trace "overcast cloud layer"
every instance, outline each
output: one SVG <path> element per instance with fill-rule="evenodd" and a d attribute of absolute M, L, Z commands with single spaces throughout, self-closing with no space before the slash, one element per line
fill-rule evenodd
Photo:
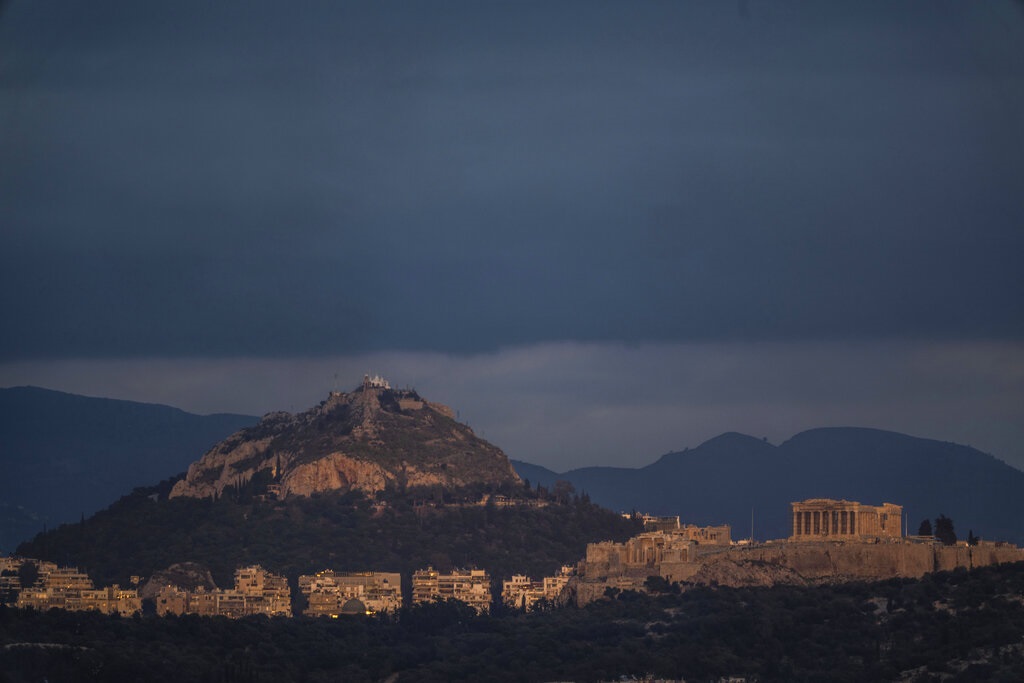
<path fill-rule="evenodd" d="M 1020 369 L 1024 356 L 1024 14 L 1019 3 L 430 2 L 414 3 L 12 0 L 0 9 L 0 385 L 31 384 L 202 409 L 253 412 L 315 404 L 338 371 L 343 389 L 369 369 L 444 395 L 509 454 L 552 466 L 645 459 L 733 428 L 777 440 L 824 423 L 881 426 L 972 443 L 1022 465 Z"/>
<path fill-rule="evenodd" d="M 1021 337 L 1024 231 L 1024 23 L 1012 4 L 873 3 L 823 9 L 816 3 L 412 3 L 382 8 L 376 3 L 89 2 L 12 2 L 0 20 L 0 202 L 6 216 L 0 260 L 0 313 L 10 322 L 0 342 L 3 357 L 159 355 L 283 355 L 400 349 L 475 351 L 549 340 L 644 341 L 876 337 Z"/>

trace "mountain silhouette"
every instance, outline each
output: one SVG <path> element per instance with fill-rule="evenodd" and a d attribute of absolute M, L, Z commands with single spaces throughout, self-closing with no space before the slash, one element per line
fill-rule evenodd
<path fill-rule="evenodd" d="M 0 552 L 8 552 L 47 525 L 51 527 L 64 522 L 75 522 L 106 506 L 135 487 L 153 484 L 183 471 L 200 454 L 227 435 L 258 421 L 256 417 L 226 414 L 200 416 L 167 406 L 81 396 L 34 387 L 0 388 L 0 484 Z"/>
<path fill-rule="evenodd" d="M 667 454 L 642 468 L 588 467 L 560 473 L 528 463 L 512 461 L 519 476 L 550 488 L 558 480 L 567 480 L 597 503 L 617 511 L 681 516 L 682 521 L 701 525 L 729 523 L 736 539 L 752 535 L 759 539 L 781 538 L 790 535 L 790 502 L 815 497 L 844 498 L 870 504 L 889 502 L 903 505 L 907 528 L 913 534 L 922 520 L 945 515 L 953 520 L 960 539 L 972 531 L 978 537 L 1024 544 L 1024 473 L 987 454 L 966 446 L 873 429 L 837 427 L 804 431 L 779 445 L 738 433 L 724 433 L 694 448 Z M 197 457 L 235 431 L 257 424 L 257 417 L 227 414 L 198 416 L 168 406 L 86 397 L 33 387 L 0 388 L 0 552 L 8 552 L 47 525 L 79 521 L 138 486 L 151 485 L 185 470 Z"/>
<path fill-rule="evenodd" d="M 681 516 L 682 521 L 701 525 L 727 523 L 733 527 L 733 538 L 781 539 L 791 534 L 790 502 L 816 497 L 855 500 L 870 504 L 889 502 L 903 505 L 907 529 L 913 535 L 921 521 L 943 514 L 953 519 L 958 536 L 965 539 L 970 531 L 983 538 L 1024 544 L 1024 473 L 993 457 L 967 446 L 874 429 L 843 427 L 814 429 L 798 434 L 777 447 L 761 439 L 735 433 L 722 434 L 692 449 L 669 453 L 643 468 L 589 467 L 558 473 L 527 463 L 512 461 L 518 473 L 532 483 L 550 486 L 559 479 L 568 481 L 595 502 L 619 511 Z"/>

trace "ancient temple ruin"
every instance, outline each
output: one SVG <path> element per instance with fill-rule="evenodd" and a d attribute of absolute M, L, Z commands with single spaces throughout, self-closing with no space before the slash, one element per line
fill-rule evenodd
<path fill-rule="evenodd" d="M 804 501 L 791 503 L 793 524 L 790 541 L 819 540 L 862 540 L 880 538 L 902 538 L 902 506 L 889 503 L 875 506 L 844 500 L 822 499 L 809 499 Z"/>

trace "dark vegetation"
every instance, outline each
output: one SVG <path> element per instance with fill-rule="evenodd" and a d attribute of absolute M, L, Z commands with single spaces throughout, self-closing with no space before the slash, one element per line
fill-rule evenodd
<path fill-rule="evenodd" d="M 955 532 L 953 520 L 941 513 L 935 522 L 934 530 L 934 534 L 937 539 L 945 545 L 955 545 L 957 541 L 957 537 Z"/>
<path fill-rule="evenodd" d="M 48 679 L 67 681 L 180 680 L 183 671 L 191 681 L 380 681 L 397 672 L 399 681 L 469 681 L 607 680 L 642 674 L 701 681 L 741 675 L 752 681 L 890 681 L 909 671 L 907 681 L 1024 681 L 1024 605 L 1024 564 L 934 574 L 921 579 L 830 586 L 729 589 L 691 588 L 679 593 L 665 587 L 653 596 L 627 591 L 581 609 L 571 608 L 480 617 L 459 603 L 442 603 L 405 610 L 396 620 L 354 618 L 331 620 L 249 618 L 237 621 L 193 617 L 124 619 L 91 613 L 37 612 L 0 608 L 0 683 Z"/>
<path fill-rule="evenodd" d="M 928 519 L 923 520 L 919 526 L 918 531 L 919 536 L 934 536 L 945 545 L 955 545 L 957 542 L 957 536 L 954 529 L 953 520 L 948 518 L 941 513 L 935 522 L 934 531 L 931 521 Z M 969 546 L 977 546 L 979 539 L 973 532 L 973 530 L 969 530 L 966 541 Z"/>
<path fill-rule="evenodd" d="M 208 566 L 219 586 L 230 586 L 236 566 L 257 563 L 290 579 L 294 589 L 298 575 L 328 568 L 340 571 L 397 571 L 406 576 L 429 565 L 445 571 L 454 567 L 484 568 L 498 581 L 519 572 L 538 577 L 552 574 L 563 564 L 575 563 L 584 556 L 587 542 L 625 539 L 641 531 L 640 523 L 595 506 L 565 485 L 550 493 L 520 485 L 490 488 L 491 492 L 513 496 L 524 504 L 509 508 L 465 503 L 479 500 L 490 487 L 482 486 L 458 490 L 425 489 L 403 494 L 391 491 L 372 502 L 359 493 L 327 494 L 269 502 L 257 499 L 262 482 L 253 480 L 217 500 L 187 498 L 165 499 L 174 481 L 168 480 L 156 487 L 139 489 L 88 519 L 41 534 L 18 548 L 19 555 L 80 567 L 100 585 L 126 583 L 131 575 L 147 576 L 176 562 L 193 561 Z M 547 503 L 545 507 L 528 506 L 530 501 Z"/>

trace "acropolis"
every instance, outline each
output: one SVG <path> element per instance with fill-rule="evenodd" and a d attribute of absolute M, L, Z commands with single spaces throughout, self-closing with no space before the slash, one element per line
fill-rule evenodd
<path fill-rule="evenodd" d="M 903 515 L 902 506 L 890 503 L 871 505 L 853 501 L 817 498 L 791 503 L 792 536 L 760 543 L 729 541 L 729 527 L 698 527 L 680 524 L 677 517 L 643 517 L 647 531 L 622 543 L 606 542 L 588 544 L 584 561 L 580 563 L 580 577 L 575 587 L 577 605 L 601 598 L 609 588 L 620 590 L 645 590 L 646 578 L 657 575 L 669 582 L 727 585 L 770 585 L 778 583 L 827 583 L 854 580 L 881 580 L 897 577 L 916 578 L 935 571 L 977 567 L 1024 560 L 1024 551 L 1009 543 L 983 541 L 973 544 L 944 545 L 932 537 L 905 537 L 902 532 Z"/>

